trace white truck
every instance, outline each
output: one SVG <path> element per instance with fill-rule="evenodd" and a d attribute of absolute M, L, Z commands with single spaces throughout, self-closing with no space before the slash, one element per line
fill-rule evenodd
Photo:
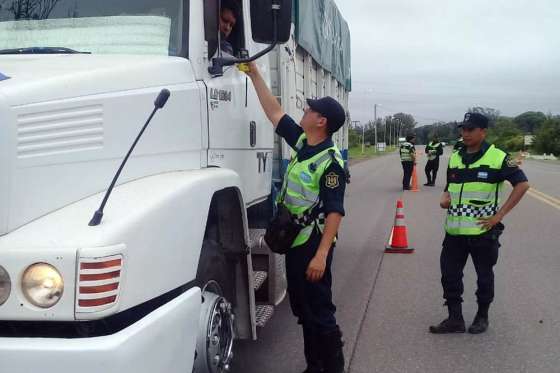
<path fill-rule="evenodd" d="M 256 339 L 258 326 L 263 326 L 286 293 L 283 257 L 271 254 L 262 241 L 263 230 L 274 209 L 274 199 L 290 152 L 265 118 L 251 83 L 233 64 L 268 53 L 256 60 L 287 112 L 299 121 L 306 98 L 331 95 L 347 107 L 350 85 L 349 30 L 332 0 L 239 0 L 240 13 L 230 40 L 237 58 L 221 54 L 218 27 L 220 0 L 0 0 L 0 373 L 55 372 L 59 373 L 182 372 L 213 373 L 230 371 L 235 339 Z M 142 128 L 146 128 L 116 182 L 102 213 L 98 209 L 119 166 Z M 347 125 L 335 138 L 343 154 L 347 155 Z M 157 113 L 153 101 L 167 89 L 171 96 Z M 156 112 L 148 127 L 143 126 L 151 111 Z"/>

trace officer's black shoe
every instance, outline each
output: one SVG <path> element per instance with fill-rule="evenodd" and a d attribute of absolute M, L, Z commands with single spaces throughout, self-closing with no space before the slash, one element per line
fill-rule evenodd
<path fill-rule="evenodd" d="M 429 183 L 422 184 L 425 186 L 431 186 L 431 183 L 427 182 Z"/>
<path fill-rule="evenodd" d="M 488 329 L 489 323 L 488 318 L 486 317 L 482 317 L 477 315 L 468 329 L 468 332 L 472 334 L 478 334 L 483 333 Z"/>
<path fill-rule="evenodd" d="M 465 322 L 464 319 L 455 319 L 449 318 L 442 321 L 438 326 L 430 326 L 429 331 L 434 334 L 439 334 L 460 333 L 464 333 L 466 330 Z"/>
<path fill-rule="evenodd" d="M 324 373 L 325 371 L 321 369 L 308 367 L 305 371 L 301 372 L 304 373 Z"/>
<path fill-rule="evenodd" d="M 407 186 L 403 187 L 403 190 L 411 190 L 411 187 L 405 187 Z"/>

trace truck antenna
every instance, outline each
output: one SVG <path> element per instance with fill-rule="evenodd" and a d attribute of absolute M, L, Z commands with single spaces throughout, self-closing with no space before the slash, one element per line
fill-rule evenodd
<path fill-rule="evenodd" d="M 157 110 L 162 109 L 165 105 L 167 101 L 170 96 L 170 91 L 167 89 L 162 89 L 158 95 L 154 103 L 154 108 L 152 112 L 136 138 L 122 162 L 111 183 L 108 189 L 98 210 L 94 214 L 92 218 L 89 223 L 89 226 L 96 226 L 100 224 L 103 217 L 103 210 L 121 172 L 129 157 L 139 140 L 142 135 L 155 114 Z"/>

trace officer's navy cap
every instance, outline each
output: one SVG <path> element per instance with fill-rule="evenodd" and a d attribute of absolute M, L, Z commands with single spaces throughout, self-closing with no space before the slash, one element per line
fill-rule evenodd
<path fill-rule="evenodd" d="M 464 117 L 464 119 L 462 123 L 457 126 L 460 128 L 488 128 L 488 118 L 482 114 L 478 113 L 475 113 L 467 112 Z"/>
<path fill-rule="evenodd" d="M 306 100 L 309 107 L 314 111 L 319 113 L 327 119 L 327 125 L 330 134 L 334 134 L 339 128 L 343 126 L 346 120 L 346 114 L 344 109 L 340 103 L 330 96 L 327 96 L 320 99 L 308 99 Z"/>

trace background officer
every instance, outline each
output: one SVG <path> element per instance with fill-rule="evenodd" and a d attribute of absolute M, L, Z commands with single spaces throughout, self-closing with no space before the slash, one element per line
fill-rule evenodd
<path fill-rule="evenodd" d="M 434 135 L 432 139 L 425 148 L 425 152 L 428 160 L 425 167 L 425 173 L 427 178 L 427 182 L 424 186 L 435 186 L 436 179 L 439 166 L 439 159 L 443 152 L 443 145 L 439 141 L 437 135 Z"/>
<path fill-rule="evenodd" d="M 465 147 L 452 153 L 447 172 L 447 187 L 441 198 L 440 206 L 447 209 L 445 228 L 446 233 L 440 259 L 443 291 L 450 316 L 438 325 L 429 327 L 431 333 L 450 333 L 465 332 L 465 324 L 461 310 L 463 287 L 463 269 L 470 254 L 477 274 L 477 295 L 478 310 L 473 322 L 468 331 L 474 334 L 483 333 L 488 327 L 488 308 L 494 297 L 494 278 L 493 267 L 497 261 L 500 244 L 498 239 L 504 228 L 501 221 L 518 203 L 529 188 L 526 176 L 518 167 L 515 161 L 506 153 L 485 141 L 489 119 L 477 113 L 467 113 L 460 127 Z M 500 193 L 505 179 L 512 184 L 513 190 L 505 203 L 500 207 Z"/>
<path fill-rule="evenodd" d="M 298 216 L 304 226 L 286 255 L 286 267 L 289 297 L 292 310 L 303 330 L 304 340 L 304 352 L 307 363 L 306 373 L 343 373 L 344 363 L 342 335 L 335 319 L 336 308 L 332 301 L 332 281 L 331 264 L 333 259 L 334 243 L 341 220 L 345 213 L 343 205 L 345 186 L 345 175 L 342 158 L 331 137 L 345 122 L 345 112 L 343 107 L 330 96 L 317 100 L 307 100 L 308 105 L 299 126 L 285 113 L 276 99 L 269 90 L 254 63 L 250 63 L 247 75 L 251 78 L 264 111 L 276 130 L 294 150 L 293 156 L 284 177 L 284 184 L 281 194 L 281 201 L 292 214 Z"/>
<path fill-rule="evenodd" d="M 401 162 L 403 169 L 403 190 L 410 190 L 410 182 L 413 171 L 414 165 L 416 161 L 416 152 L 414 144 L 415 142 L 415 136 L 411 134 L 406 136 L 406 141 L 401 144 L 399 149 Z"/>

